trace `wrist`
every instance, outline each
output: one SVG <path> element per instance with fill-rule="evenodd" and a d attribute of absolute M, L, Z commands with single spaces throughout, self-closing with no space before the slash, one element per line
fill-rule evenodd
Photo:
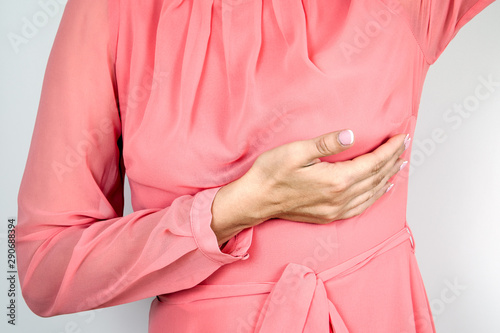
<path fill-rule="evenodd" d="M 222 187 L 218 190 L 212 204 L 212 218 L 211 227 L 217 237 L 219 247 L 244 229 L 258 225 L 268 219 L 267 215 L 262 214 L 264 211 L 258 193 L 257 188 L 242 177 L 241 178 Z"/>
<path fill-rule="evenodd" d="M 228 196 L 228 202 L 232 201 L 235 208 L 237 208 L 235 213 L 239 218 L 240 224 L 245 228 L 255 226 L 269 219 L 273 218 L 275 213 L 274 206 L 269 201 L 269 192 L 265 187 L 262 180 L 254 173 L 249 171 L 240 178 L 222 188 L 225 192 L 223 194 Z"/>

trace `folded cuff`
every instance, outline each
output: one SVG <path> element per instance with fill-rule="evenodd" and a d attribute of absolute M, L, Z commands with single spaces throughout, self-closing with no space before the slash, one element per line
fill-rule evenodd
<path fill-rule="evenodd" d="M 247 228 L 243 230 L 230 239 L 222 251 L 220 249 L 217 241 L 217 237 L 210 226 L 212 221 L 212 214 L 211 210 L 213 201 L 216 194 L 221 187 L 217 187 L 198 192 L 194 197 L 190 213 L 190 218 L 192 233 L 196 243 L 201 252 L 209 259 L 220 264 L 227 264 L 239 260 L 244 260 L 249 257 L 248 250 L 252 241 L 253 231 L 253 227 Z"/>

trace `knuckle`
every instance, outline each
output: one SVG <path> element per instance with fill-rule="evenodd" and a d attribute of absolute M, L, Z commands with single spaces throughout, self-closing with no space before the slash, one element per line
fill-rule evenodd
<path fill-rule="evenodd" d="M 327 156 L 332 154 L 332 151 L 329 146 L 327 142 L 326 137 L 322 136 L 324 137 L 320 137 L 319 140 L 316 141 L 316 147 L 317 149 L 322 155 Z"/>
<path fill-rule="evenodd" d="M 377 175 L 373 177 L 372 186 L 375 187 L 376 187 L 384 180 L 385 176 L 383 175 Z"/>
<path fill-rule="evenodd" d="M 391 176 L 395 175 L 396 174 L 401 170 L 401 166 L 404 164 L 406 167 L 407 161 L 406 164 L 402 163 L 399 163 L 403 160 L 399 158 L 393 166 L 391 172 Z M 403 167 L 404 169 L 404 166 Z"/>
<path fill-rule="evenodd" d="M 321 219 L 327 223 L 337 219 L 339 214 L 339 211 L 337 207 L 331 207 L 327 206 L 322 209 L 321 210 L 318 215 Z"/>
<path fill-rule="evenodd" d="M 331 183 L 331 188 L 333 193 L 336 194 L 346 191 L 349 187 L 349 181 L 346 179 L 348 178 L 340 178 L 333 180 Z"/>
<path fill-rule="evenodd" d="M 377 159 L 372 167 L 371 172 L 372 175 L 375 175 L 379 173 L 382 169 L 384 165 L 385 164 L 383 160 L 379 160 Z"/>
<path fill-rule="evenodd" d="M 376 196 L 377 192 L 378 192 L 376 188 L 374 188 L 370 190 L 368 194 L 368 197 L 366 201 L 367 202 L 371 200 Z"/>

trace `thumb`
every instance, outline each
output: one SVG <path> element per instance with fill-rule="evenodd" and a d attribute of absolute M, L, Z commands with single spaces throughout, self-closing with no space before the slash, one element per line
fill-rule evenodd
<path fill-rule="evenodd" d="M 319 158 L 332 155 L 337 154 L 351 147 L 354 142 L 354 133 L 350 130 L 346 129 L 346 130 L 337 131 L 328 133 L 311 139 L 306 141 L 309 141 L 308 151 L 306 153 L 308 157 L 308 162 L 312 162 L 308 164 L 308 165 L 320 162 Z"/>

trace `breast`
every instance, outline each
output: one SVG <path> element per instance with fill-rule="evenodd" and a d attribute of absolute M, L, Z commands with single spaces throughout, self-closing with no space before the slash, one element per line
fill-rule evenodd
<path fill-rule="evenodd" d="M 304 7 L 297 1 L 277 18 L 274 5 L 285 2 L 262 1 L 262 11 L 251 12 L 263 16 L 247 26 L 239 25 L 238 29 L 260 34 L 260 38 L 251 38 L 240 52 L 231 52 L 231 26 L 241 21 L 224 18 L 220 3 L 183 1 L 177 7 L 163 5 L 155 37 L 155 47 L 127 50 L 133 75 L 125 75 L 130 81 L 122 85 L 121 96 L 133 96 L 133 89 L 149 81 L 145 94 L 123 109 L 124 159 L 135 208 L 167 207 L 179 196 L 226 184 L 241 177 L 264 151 L 289 142 L 308 139 L 333 131 L 348 128 L 355 132 L 355 146 L 340 154 L 324 157 L 323 161 L 334 162 L 350 159 L 373 150 L 394 134 L 412 133 L 415 125 L 415 91 L 419 89 L 418 47 L 398 17 L 391 14 L 382 22 L 377 21 L 387 8 L 382 3 L 357 1 L 341 6 L 329 17 L 311 2 Z M 249 259 L 220 269 L 208 281 L 219 283 L 252 277 L 262 267 L 273 267 L 259 279 L 273 279 L 286 262 L 310 260 L 316 270 L 332 265 L 382 240 L 404 225 L 406 201 L 406 186 L 405 182 L 363 216 L 322 226 L 285 220 L 272 220 L 255 227 L 255 236 Z M 308 258 L 315 253 L 328 253 L 328 259 L 312 261 Z M 370 35 L 365 31 L 376 24 L 384 29 Z M 288 19 L 301 19 L 300 24 L 289 25 Z"/>

